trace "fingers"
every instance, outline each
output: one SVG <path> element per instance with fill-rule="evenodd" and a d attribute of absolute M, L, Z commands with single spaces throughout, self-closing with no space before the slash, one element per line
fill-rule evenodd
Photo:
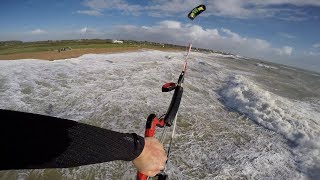
<path fill-rule="evenodd" d="M 165 166 L 164 165 L 160 165 L 158 171 L 164 170 L 165 168 Z"/>
<path fill-rule="evenodd" d="M 164 153 L 160 160 L 159 160 L 161 163 L 159 165 L 160 170 L 164 169 L 167 159 L 167 157 L 165 153 Z"/>
<path fill-rule="evenodd" d="M 153 177 L 160 173 L 162 169 L 163 171 L 164 167 L 165 166 L 160 166 L 160 168 L 156 170 L 152 171 L 140 172 L 148 176 Z"/>
<path fill-rule="evenodd" d="M 157 175 L 160 171 L 148 171 L 144 173 L 142 173 L 150 177 L 153 177 Z"/>
<path fill-rule="evenodd" d="M 151 159 L 150 158 L 150 163 L 153 163 L 149 166 L 150 169 L 148 170 L 157 170 L 159 171 L 164 169 L 165 168 L 166 160 L 167 162 L 167 157 L 165 153 L 162 154 L 162 155 L 159 153 L 157 153 L 157 157 L 156 155 L 153 159 Z M 152 160 L 152 162 L 151 161 Z"/>
<path fill-rule="evenodd" d="M 156 139 L 154 138 L 149 137 L 145 138 L 145 145 L 143 150 L 139 157 L 136 158 L 133 162 L 136 168 L 142 173 L 148 176 L 154 176 L 159 173 L 159 172 L 165 168 L 165 164 L 167 160 L 167 156 L 162 144 Z"/>

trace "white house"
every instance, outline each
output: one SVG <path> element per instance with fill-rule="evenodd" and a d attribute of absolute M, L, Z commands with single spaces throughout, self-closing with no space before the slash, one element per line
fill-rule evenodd
<path fill-rule="evenodd" d="M 107 40 L 108 43 L 123 44 L 123 41 L 117 40 L 112 40 L 114 39 L 110 40 Z"/>

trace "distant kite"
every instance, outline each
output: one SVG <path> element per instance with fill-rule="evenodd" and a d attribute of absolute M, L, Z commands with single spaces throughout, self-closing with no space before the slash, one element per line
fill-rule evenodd
<path fill-rule="evenodd" d="M 200 5 L 196 7 L 188 14 L 188 18 L 191 18 L 189 19 L 194 20 L 194 18 L 195 18 L 204 11 L 206 10 L 206 6 L 204 5 Z"/>

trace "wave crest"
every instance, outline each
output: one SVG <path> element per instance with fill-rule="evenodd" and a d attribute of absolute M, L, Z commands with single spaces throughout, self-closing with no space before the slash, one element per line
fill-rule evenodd
<path fill-rule="evenodd" d="M 320 148 L 320 113 L 314 111 L 312 105 L 307 102 L 295 101 L 284 98 L 263 89 L 248 79 L 242 76 L 237 75 L 229 78 L 227 84 L 221 89 L 220 94 L 225 105 L 247 116 L 257 124 L 263 127 L 281 134 L 289 141 L 289 145 L 293 147 L 293 153 L 299 158 L 295 161 L 299 164 L 297 168 L 308 175 L 313 178 L 320 177 L 320 174 L 314 172 L 320 172 Z"/>

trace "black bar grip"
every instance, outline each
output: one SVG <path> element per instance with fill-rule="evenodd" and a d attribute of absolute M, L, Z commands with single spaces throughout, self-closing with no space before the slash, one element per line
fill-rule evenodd
<path fill-rule="evenodd" d="M 178 111 L 180 104 L 183 92 L 183 87 L 178 85 L 175 89 L 170 105 L 164 118 L 164 120 L 167 126 L 171 126 L 176 115 Z"/>

